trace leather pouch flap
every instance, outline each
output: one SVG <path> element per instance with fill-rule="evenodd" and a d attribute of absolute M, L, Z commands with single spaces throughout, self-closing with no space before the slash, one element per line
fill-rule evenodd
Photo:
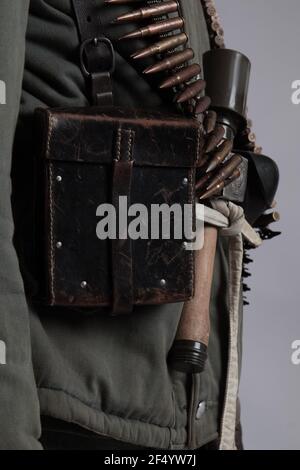
<path fill-rule="evenodd" d="M 44 245 L 41 257 L 46 268 L 45 277 L 45 298 L 49 305 L 78 307 L 83 308 L 111 307 L 114 314 L 129 313 L 134 306 L 181 302 L 190 300 L 194 293 L 194 253 L 186 249 L 189 234 L 185 233 L 186 223 L 183 217 L 188 206 L 193 209 L 188 215 L 188 226 L 193 229 L 195 224 L 195 171 L 202 155 L 203 138 L 201 125 L 197 120 L 157 113 L 113 108 L 109 109 L 91 108 L 61 110 L 41 109 L 37 112 L 39 133 L 42 139 L 40 164 L 41 168 L 41 191 L 44 195 L 44 209 L 41 209 Z M 112 203 L 116 216 L 116 235 L 108 238 L 100 230 L 104 207 Z M 138 205 L 147 211 L 140 228 L 144 230 L 143 236 L 132 237 L 128 235 L 128 225 L 135 216 L 128 211 Z M 152 229 L 161 227 L 161 217 L 154 214 L 153 210 L 168 207 L 169 235 L 160 230 L 156 236 Z M 128 214 L 124 227 L 120 221 L 120 215 Z M 180 233 L 175 236 L 175 225 Z M 125 207 L 121 204 L 126 196 Z M 174 215 L 179 211 L 179 219 Z"/>
<path fill-rule="evenodd" d="M 195 166 L 199 162 L 202 142 L 201 126 L 196 119 L 188 119 L 178 116 L 162 115 L 156 112 L 140 113 L 135 110 L 128 110 L 112 108 L 105 111 L 101 108 L 88 108 L 88 110 L 39 110 L 46 120 L 47 140 L 46 158 L 51 160 L 98 163 L 111 165 L 115 155 L 116 132 L 121 128 L 134 132 L 134 145 L 132 151 L 132 159 L 136 166 L 146 166 L 179 167 L 186 168 Z"/>

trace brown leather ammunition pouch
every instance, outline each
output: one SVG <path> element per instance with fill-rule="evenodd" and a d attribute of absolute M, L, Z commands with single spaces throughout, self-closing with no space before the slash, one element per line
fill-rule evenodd
<path fill-rule="evenodd" d="M 186 207 L 193 208 L 189 222 L 191 230 L 195 228 L 194 196 L 195 192 L 195 171 L 201 160 L 203 143 L 201 126 L 197 120 L 151 112 L 110 108 L 89 107 L 84 109 L 61 110 L 39 109 L 36 113 L 39 126 L 39 135 L 43 136 L 40 164 L 43 207 L 41 223 L 44 243 L 40 247 L 40 258 L 43 268 L 44 285 L 43 296 L 47 305 L 87 308 L 109 307 L 114 314 L 131 312 L 134 305 L 161 304 L 187 301 L 193 297 L 194 285 L 194 252 L 186 249 L 185 227 L 186 223 Z M 158 236 L 153 236 L 153 207 L 159 213 L 158 207 L 163 204 L 170 209 L 170 237 L 160 222 Z M 109 238 L 98 234 L 109 211 L 112 225 L 107 227 Z M 132 222 L 138 225 L 143 236 L 135 240 L 128 232 Z M 142 204 L 146 211 L 137 223 L 137 217 L 141 217 L 136 204 Z M 173 229 L 181 225 L 181 236 Z M 179 222 L 178 209 L 182 217 Z"/>

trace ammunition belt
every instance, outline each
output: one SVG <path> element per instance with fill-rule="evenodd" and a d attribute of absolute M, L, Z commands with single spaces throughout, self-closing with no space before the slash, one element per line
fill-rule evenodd
<path fill-rule="evenodd" d="M 161 72 L 168 72 L 168 76 L 159 85 L 162 90 L 173 88 L 175 92 L 175 101 L 183 107 L 185 111 L 196 115 L 201 114 L 207 110 L 210 104 L 209 98 L 203 95 L 205 88 L 205 81 L 200 78 L 201 69 L 199 64 L 189 64 L 194 57 L 194 51 L 190 48 L 185 47 L 188 41 L 188 37 L 183 30 L 184 24 L 179 2 L 175 0 L 146 0 L 142 2 L 138 0 L 106 0 L 109 5 L 138 5 L 132 12 L 116 17 L 116 23 L 123 23 L 148 19 L 155 19 L 149 25 L 141 27 L 121 37 L 120 40 L 149 37 L 159 34 L 159 40 L 142 50 L 138 50 L 132 57 L 136 60 L 155 55 L 159 57 L 160 61 L 145 69 L 144 73 L 149 76 Z M 200 0 L 202 5 L 209 35 L 211 49 L 225 48 L 224 31 L 215 4 L 213 0 Z M 252 129 L 252 121 L 248 119 L 246 129 L 239 135 L 237 145 L 241 148 L 258 153 L 262 153 L 262 148 L 256 144 L 256 137 Z"/>

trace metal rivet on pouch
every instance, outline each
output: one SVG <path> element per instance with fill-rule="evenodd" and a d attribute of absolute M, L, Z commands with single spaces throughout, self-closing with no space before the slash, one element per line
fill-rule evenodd
<path fill-rule="evenodd" d="M 86 281 L 82 281 L 81 284 L 81 288 L 84 289 L 87 287 L 87 282 Z"/>
<path fill-rule="evenodd" d="M 161 287 L 165 287 L 167 283 L 165 279 L 161 279 L 160 282 Z"/>
<path fill-rule="evenodd" d="M 187 186 L 189 181 L 188 178 L 184 178 L 182 182 L 183 185 L 186 186 Z"/>
<path fill-rule="evenodd" d="M 56 245 L 57 249 L 61 249 L 63 245 L 62 242 L 61 243 L 60 241 L 56 243 Z"/>
<path fill-rule="evenodd" d="M 63 181 L 62 180 L 62 178 L 60 175 L 56 177 L 56 181 L 59 182 Z"/>

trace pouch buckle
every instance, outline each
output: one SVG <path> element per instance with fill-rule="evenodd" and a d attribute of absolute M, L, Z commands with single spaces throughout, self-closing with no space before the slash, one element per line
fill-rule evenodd
<path fill-rule="evenodd" d="M 80 51 L 80 63 L 82 71 L 85 77 L 90 78 L 93 74 L 98 73 L 107 73 L 112 74 L 115 69 L 115 53 L 114 48 L 111 42 L 107 37 L 98 37 L 90 38 L 86 40 L 81 44 Z M 103 50 L 99 55 L 99 62 L 102 66 L 97 69 L 90 70 L 90 65 L 87 64 L 87 59 L 96 62 L 97 58 L 95 55 L 94 60 L 91 56 L 91 47 L 88 51 L 88 46 L 92 45 L 96 48 L 100 47 L 100 45 L 104 45 L 107 47 L 108 57 L 108 61 L 104 59 Z"/>

